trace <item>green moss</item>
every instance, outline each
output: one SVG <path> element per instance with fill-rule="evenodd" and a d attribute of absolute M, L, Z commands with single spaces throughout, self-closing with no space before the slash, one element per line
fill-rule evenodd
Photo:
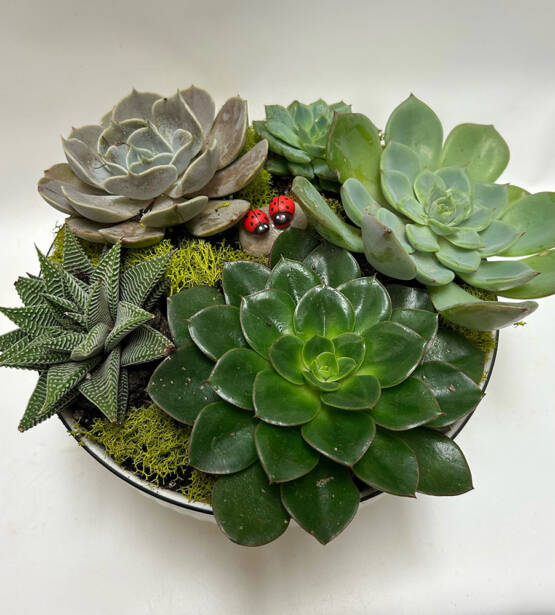
<path fill-rule="evenodd" d="M 251 149 L 260 141 L 261 141 L 261 137 L 257 134 L 253 126 L 249 126 L 247 132 L 245 144 L 241 152 L 241 156 L 242 155 Z"/>
<path fill-rule="evenodd" d="M 166 254 L 172 251 L 174 248 L 170 240 L 166 239 L 155 245 L 147 248 L 131 249 L 125 249 L 123 257 L 123 268 L 124 270 L 152 258 Z"/>
<path fill-rule="evenodd" d="M 176 489 L 190 500 L 209 503 L 214 481 L 214 477 L 190 468 L 189 463 L 188 450 L 190 442 L 191 428 L 175 421 L 155 405 L 152 404 L 130 410 L 123 424 L 114 423 L 102 418 L 95 419 L 89 428 L 80 427 L 74 434 L 82 437 L 86 437 L 102 445 L 108 454 L 118 465 L 127 464 L 135 474 L 157 486 L 166 486 L 170 479 L 180 486 Z"/>
<path fill-rule="evenodd" d="M 55 237 L 50 251 L 49 258 L 51 261 L 62 264 L 63 260 L 63 251 L 65 232 L 65 225 L 60 228 L 55 228 Z M 80 241 L 85 252 L 95 266 L 99 261 L 104 251 L 105 246 L 100 244 L 96 244 L 81 240 Z"/>

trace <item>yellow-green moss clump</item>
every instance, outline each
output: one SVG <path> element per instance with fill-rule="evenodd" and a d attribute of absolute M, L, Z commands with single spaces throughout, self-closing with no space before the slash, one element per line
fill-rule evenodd
<path fill-rule="evenodd" d="M 61 264 L 63 260 L 63 251 L 65 232 L 65 225 L 55 230 L 56 234 L 49 254 L 49 259 L 54 262 Z M 81 240 L 80 241 L 85 252 L 91 261 L 93 265 L 97 265 L 104 251 L 105 246 L 100 244 L 96 244 Z"/>
<path fill-rule="evenodd" d="M 134 473 L 140 477 L 158 486 L 168 486 L 168 482 L 172 480 L 178 485 L 177 490 L 191 501 L 209 503 L 214 481 L 213 477 L 189 467 L 188 449 L 190 442 L 191 428 L 175 421 L 155 405 L 152 404 L 130 410 L 123 424 L 113 423 L 103 418 L 96 418 L 89 428 L 80 427 L 74 435 L 88 438 L 102 445 L 113 460 L 119 465 L 128 464 Z"/>

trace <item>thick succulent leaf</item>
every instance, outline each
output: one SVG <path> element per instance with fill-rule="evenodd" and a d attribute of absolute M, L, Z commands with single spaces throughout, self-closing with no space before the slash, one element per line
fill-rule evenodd
<path fill-rule="evenodd" d="M 418 461 L 419 477 L 417 491 L 430 495 L 457 495 L 473 489 L 471 473 L 466 460 L 461 450 L 451 439 L 436 431 L 424 428 L 419 428 L 398 434 L 414 452 Z"/>
<path fill-rule="evenodd" d="M 439 245 L 436 236 L 428 227 L 414 224 L 407 224 L 405 228 L 406 236 L 408 240 L 416 250 L 427 252 L 437 252 L 439 249 Z"/>
<path fill-rule="evenodd" d="M 46 293 L 46 287 L 44 279 L 38 278 L 20 277 L 14 284 L 16 291 L 24 306 L 29 307 L 35 305 L 41 305 L 43 302 L 43 294 Z"/>
<path fill-rule="evenodd" d="M 79 386 L 79 392 L 82 394 L 102 412 L 110 421 L 114 422 L 117 420 L 120 406 L 119 389 L 121 348 L 117 348 L 108 355 L 105 361 L 84 380 Z"/>
<path fill-rule="evenodd" d="M 63 268 L 65 272 L 80 275 L 78 274 L 89 276 L 93 274 L 94 268 L 78 240 L 70 228 L 66 226 L 64 232 Z"/>
<path fill-rule="evenodd" d="M 165 272 L 172 255 L 170 252 L 144 261 L 126 270 L 121 277 L 121 300 L 138 306 L 142 306 L 146 299 Z"/>
<path fill-rule="evenodd" d="M 247 101 L 237 96 L 229 99 L 224 103 L 215 120 L 210 135 L 213 138 L 218 142 L 220 154 L 217 168 L 220 169 L 229 165 L 237 158 L 244 146 L 246 138 L 248 126 L 248 114 Z"/>
<path fill-rule="evenodd" d="M 319 454 L 305 442 L 298 429 L 278 427 L 267 423 L 259 423 L 255 431 L 255 443 L 259 459 L 271 483 L 276 483 L 292 481 L 310 472 L 317 465 L 319 458 Z"/>
<path fill-rule="evenodd" d="M 30 342 L 27 336 L 10 346 L 0 357 L 0 366 L 16 368 L 17 369 L 40 370 L 44 369 L 56 364 L 66 363 L 68 359 L 67 352 L 63 351 L 59 352 L 53 350 L 48 346 L 37 343 L 40 338 L 36 338 L 34 341 Z M 48 339 L 48 333 L 45 338 Z"/>
<path fill-rule="evenodd" d="M 414 278 L 417 271 L 412 258 L 406 251 L 393 232 L 391 228 L 379 221 L 377 217 L 368 213 L 364 213 L 362 221 L 362 235 L 365 255 L 369 263 L 378 271 L 390 277 L 406 280 Z"/>
<path fill-rule="evenodd" d="M 192 109 L 189 107 L 183 97 L 180 91 L 170 97 L 161 98 L 152 105 L 152 121 L 162 136 L 171 145 L 174 134 L 179 130 L 184 130 L 190 133 L 195 144 L 194 151 L 198 152 L 203 141 L 203 133 L 202 128 Z"/>
<path fill-rule="evenodd" d="M 420 362 L 427 341 L 415 332 L 404 325 L 388 321 L 384 321 L 377 324 L 365 334 L 366 356 L 358 373 L 362 375 L 370 374 L 377 377 L 382 388 L 398 385 L 410 375 Z"/>
<path fill-rule="evenodd" d="M 239 473 L 219 478 L 214 487 L 212 498 L 212 504 L 216 520 L 220 528 L 231 541 L 245 546 L 258 546 L 266 544 L 276 539 L 287 529 L 290 518 L 281 501 L 279 487 L 268 484 L 268 478 L 259 463 L 254 465 Z"/>
<path fill-rule="evenodd" d="M 489 226 L 493 218 L 494 214 L 493 210 L 475 205 L 472 215 L 468 219 L 464 221 L 464 228 L 477 231 L 483 231 Z"/>
<path fill-rule="evenodd" d="M 106 243 L 107 241 L 103 236 L 100 231 L 107 228 L 106 225 L 102 225 L 79 217 L 71 217 L 66 219 L 65 226 L 70 229 L 79 238 L 92 243 Z"/>
<path fill-rule="evenodd" d="M 474 203 L 482 207 L 493 210 L 495 218 L 501 217 L 508 205 L 509 199 L 509 186 L 506 184 L 482 183 L 477 183 L 474 187 Z"/>
<path fill-rule="evenodd" d="M 364 334 L 369 329 L 377 323 L 390 318 L 392 309 L 390 297 L 382 284 L 374 277 L 364 277 L 350 280 L 337 288 L 350 302 L 354 310 L 355 318 L 355 322 L 354 331 L 360 334 Z"/>
<path fill-rule="evenodd" d="M 432 361 L 445 361 L 455 366 L 472 379 L 477 384 L 481 383 L 485 360 L 485 354 L 463 336 L 447 328 L 440 328 L 437 334 L 434 338 L 428 345 L 423 360 L 423 364 Z"/>
<path fill-rule="evenodd" d="M 319 242 L 319 238 L 312 232 L 291 227 L 279 234 L 273 246 L 270 258 L 270 265 L 272 268 L 276 266 L 282 257 L 288 259 L 298 261 L 303 261 L 314 248 L 318 246 Z"/>
<path fill-rule="evenodd" d="M 360 500 L 359 492 L 351 477 L 349 470 L 325 459 L 321 459 L 319 463 L 312 472 L 294 481 L 286 483 L 281 486 L 282 501 L 286 509 L 302 528 L 312 535 L 323 544 L 327 544 L 347 527 L 356 513 Z"/>
<path fill-rule="evenodd" d="M 99 156 L 97 152 L 83 142 L 74 138 L 66 139 L 62 138 L 62 144 L 66 158 L 72 170 L 79 179 L 86 184 L 100 189 L 104 188 L 105 181 L 111 178 L 111 170 L 119 169 L 121 173 L 124 169 L 116 165 L 110 165 Z"/>
<path fill-rule="evenodd" d="M 95 233 L 91 234 L 90 226 L 85 229 L 72 225 L 72 228 L 76 234 L 81 233 L 79 236 L 84 239 L 95 242 L 113 244 L 120 244 L 128 248 L 136 249 L 149 247 L 158 243 L 164 238 L 164 231 L 159 229 L 147 228 L 136 222 L 132 221 L 122 223 L 114 226 L 99 228 L 97 232 L 101 239 L 97 241 Z"/>
<path fill-rule="evenodd" d="M 296 304 L 307 291 L 316 286 L 320 285 L 322 281 L 318 274 L 308 265 L 282 257 L 278 264 L 274 267 L 266 285 L 270 289 L 275 289 L 285 292 L 291 296 Z"/>
<path fill-rule="evenodd" d="M 283 176 L 292 174 L 289 168 L 289 164 L 286 160 L 278 158 L 268 158 L 265 164 L 265 168 L 270 174 Z M 273 151 L 271 145 L 270 146 L 270 150 Z"/>
<path fill-rule="evenodd" d="M 200 124 L 204 135 L 207 135 L 214 121 L 215 113 L 215 104 L 209 93 L 205 90 L 192 85 L 188 88 L 180 91 L 181 96 Z"/>
<path fill-rule="evenodd" d="M 269 149 L 276 154 L 282 156 L 290 163 L 306 164 L 310 163 L 311 159 L 310 155 L 304 151 L 289 145 L 280 139 L 275 137 L 268 131 L 264 122 L 258 121 L 254 121 L 253 126 L 260 137 L 267 141 Z"/>
<path fill-rule="evenodd" d="M 389 430 L 400 431 L 411 429 L 429 423 L 440 416 L 442 411 L 430 387 L 415 376 L 411 376 L 399 385 L 382 391 L 382 395 L 372 412 L 372 416 L 377 424 Z"/>
<path fill-rule="evenodd" d="M 360 275 L 360 267 L 351 253 L 343 249 L 328 243 L 323 243 L 308 254 L 304 260 L 304 264 L 317 274 L 320 280 L 325 284 L 334 288 L 344 283 L 359 277 Z"/>
<path fill-rule="evenodd" d="M 78 307 L 80 311 L 85 311 L 87 303 L 89 291 L 89 286 L 76 277 L 64 270 L 64 285 L 67 292 L 66 294 Z"/>
<path fill-rule="evenodd" d="M 396 434 L 384 429 L 377 428 L 374 439 L 370 447 L 353 469 L 356 476 L 367 484 L 377 489 L 396 495 L 414 497 L 418 482 L 419 473 L 416 457 L 407 444 Z"/>
<path fill-rule="evenodd" d="M 302 356 L 306 365 L 310 365 L 321 353 L 329 353 L 333 355 L 335 351 L 334 343 L 332 340 L 322 336 L 316 335 L 307 340 L 302 351 Z"/>
<path fill-rule="evenodd" d="M 82 192 L 70 185 L 62 186 L 62 191 L 67 200 L 71 203 L 72 208 L 80 215 L 92 221 L 104 224 L 112 224 L 126 221 L 138 215 L 144 209 L 146 205 L 144 201 L 138 201 L 115 195 L 95 195 Z"/>
<path fill-rule="evenodd" d="M 167 303 L 167 313 L 168 321 L 173 340 L 178 348 L 191 342 L 191 338 L 188 326 L 189 318 L 196 313 L 206 307 L 220 305 L 225 302 L 223 295 L 217 289 L 206 286 L 199 286 L 184 290 L 179 293 L 168 298 Z"/>
<path fill-rule="evenodd" d="M 27 335 L 24 331 L 20 329 L 16 329 L 4 334 L 0 335 L 0 352 L 4 352 L 17 343 L 28 339 Z"/>
<path fill-rule="evenodd" d="M 118 410 L 116 418 L 116 422 L 122 423 L 124 419 L 127 412 L 129 400 L 129 375 L 128 370 L 124 369 L 120 369 L 120 378 L 118 388 Z"/>
<path fill-rule="evenodd" d="M 369 447 L 374 437 L 375 431 L 375 423 L 368 412 L 351 413 L 327 406 L 323 406 L 318 415 L 301 429 L 302 436 L 311 447 L 336 462 L 348 466 L 352 466 L 359 460 Z"/>
<path fill-rule="evenodd" d="M 47 293 L 51 294 L 51 295 L 64 297 L 63 269 L 57 264 L 48 260 L 37 247 L 36 249 L 41 269 L 41 273 L 45 283 Z"/>
<path fill-rule="evenodd" d="M 71 350 L 71 355 L 70 357 L 72 361 L 83 361 L 103 353 L 106 340 L 110 332 L 110 327 L 104 323 L 98 323 L 89 330 L 86 335 L 80 334 L 72 334 L 81 337 L 80 341 L 74 339 L 77 343 L 67 350 Z"/>
<path fill-rule="evenodd" d="M 500 254 L 512 246 L 521 236 L 522 233 L 509 224 L 500 220 L 493 220 L 487 228 L 479 234 L 482 246 L 479 250 L 481 257 L 484 258 Z"/>
<path fill-rule="evenodd" d="M 58 325 L 58 323 L 51 309 L 45 305 L 34 306 L 15 308 L 8 308 L 0 307 L 0 312 L 8 318 L 17 326 L 30 335 L 36 336 L 49 331 L 49 329 Z"/>
<path fill-rule="evenodd" d="M 113 121 L 120 122 L 129 119 L 139 119 L 149 121 L 152 119 L 152 108 L 154 103 L 163 97 L 155 93 L 149 92 L 139 92 L 133 88 L 132 92 L 115 105 L 111 114 Z"/>
<path fill-rule="evenodd" d="M 216 362 L 225 352 L 234 348 L 247 346 L 241 327 L 239 310 L 236 306 L 228 305 L 216 305 L 202 309 L 189 318 L 189 333 L 198 348 L 210 358 Z"/>
<path fill-rule="evenodd" d="M 521 261 L 501 260 L 499 261 L 483 261 L 478 269 L 474 273 L 464 274 L 459 274 L 462 279 L 472 286 L 492 291 L 501 291 L 510 289 L 524 284 L 537 276 L 539 273 Z"/>
<path fill-rule="evenodd" d="M 335 114 L 329 134 L 326 159 L 329 167 L 336 172 L 341 183 L 352 177 L 358 179 L 378 202 L 383 203 L 383 197 L 380 186 L 379 168 L 380 156 L 382 151 L 378 129 L 374 125 L 367 117 L 361 114 Z"/>
<path fill-rule="evenodd" d="M 103 323 L 111 327 L 113 323 L 111 316 L 110 308 L 106 294 L 106 291 L 102 281 L 98 280 L 91 288 L 91 289 L 85 309 L 85 320 L 87 329 L 92 329 L 96 324 Z"/>
<path fill-rule="evenodd" d="M 492 125 L 484 125 L 467 123 L 456 126 L 448 135 L 441 154 L 441 166 L 458 166 L 466 169 L 471 179 L 475 182 L 493 182 L 498 178 L 507 166 L 510 154 L 509 149 L 505 141 Z"/>
<path fill-rule="evenodd" d="M 148 311 L 153 311 L 161 302 L 163 298 L 170 294 L 171 286 L 171 281 L 167 278 L 162 278 L 155 286 L 149 294 L 147 298 L 144 303 L 143 307 Z"/>
<path fill-rule="evenodd" d="M 192 235 L 199 237 L 209 237 L 223 232 L 235 225 L 247 214 L 250 208 L 249 202 L 241 199 L 233 199 L 231 200 L 209 200 L 207 204 L 199 214 L 186 223 L 187 229 Z"/>
<path fill-rule="evenodd" d="M 414 182 L 414 191 L 417 198 L 422 205 L 427 205 L 437 197 L 443 195 L 447 188 L 441 177 L 436 173 L 431 172 L 429 169 L 425 169 L 419 173 Z"/>
<path fill-rule="evenodd" d="M 396 142 L 405 145 L 417 154 L 423 167 L 434 169 L 438 166 L 443 140 L 443 130 L 440 120 L 432 110 L 415 96 L 411 95 L 393 111 L 387 123 L 385 131 L 385 143 Z"/>
<path fill-rule="evenodd" d="M 293 318 L 295 307 L 295 302 L 289 294 L 281 290 L 270 288 L 243 297 L 240 308 L 240 321 L 244 336 L 252 348 L 264 357 L 268 357 L 270 347 L 280 336 L 294 333 Z"/>
<path fill-rule="evenodd" d="M 399 142 L 393 141 L 388 143 L 383 152 L 380 162 L 380 166 L 382 173 L 389 171 L 396 171 L 401 173 L 407 178 L 412 186 L 416 177 L 422 169 L 420 158 L 411 148 Z"/>
<path fill-rule="evenodd" d="M 268 141 L 262 140 L 242 156 L 226 167 L 216 172 L 213 178 L 201 189 L 201 193 L 211 198 L 220 198 L 238 191 L 247 185 L 260 170 L 264 164 L 268 151 Z"/>
<path fill-rule="evenodd" d="M 254 432 L 257 422 L 251 415 L 227 403 L 221 401 L 209 404 L 201 411 L 196 420 L 191 434 L 190 457 L 190 462 L 192 466 L 204 472 L 215 474 L 233 474 L 246 468 L 256 461 L 257 454 L 254 442 Z"/>
<path fill-rule="evenodd" d="M 201 213 L 205 208 L 208 202 L 208 197 L 200 196 L 180 202 L 165 196 L 160 196 L 154 203 L 152 207 L 141 219 L 141 224 L 148 227 L 163 228 L 180 225 L 188 221 Z"/>
<path fill-rule="evenodd" d="M 337 390 L 328 392 L 323 392 L 320 397 L 324 403 L 335 408 L 352 411 L 364 410 L 368 410 L 374 407 L 380 397 L 381 393 L 380 383 L 374 375 L 365 375 L 357 374 L 341 381 Z"/>
<path fill-rule="evenodd" d="M 148 201 L 157 197 L 169 188 L 177 179 L 177 169 L 172 165 L 167 164 L 158 166 L 151 167 L 146 170 L 135 173 L 131 172 L 126 175 L 118 175 L 110 177 L 103 182 L 104 189 L 112 194 L 122 195 L 132 199 Z"/>
<path fill-rule="evenodd" d="M 349 358 L 353 360 L 357 366 L 361 363 L 365 355 L 365 346 L 363 338 L 359 335 L 355 333 L 345 333 L 333 339 L 334 352 L 339 361 L 343 358 Z"/>
<path fill-rule="evenodd" d="M 441 286 L 447 284 L 453 280 L 455 275 L 452 270 L 442 266 L 438 261 L 433 254 L 422 252 L 415 252 L 412 256 L 416 269 L 416 279 L 420 282 L 432 286 Z"/>
<path fill-rule="evenodd" d="M 208 404 L 219 399 L 207 382 L 214 364 L 208 359 L 193 344 L 179 349 L 159 365 L 151 377 L 147 390 L 153 401 L 168 414 L 178 421 L 189 425 L 193 424 L 200 411 Z"/>
<path fill-rule="evenodd" d="M 392 311 L 391 320 L 404 325 L 411 329 L 423 337 L 427 341 L 431 340 L 436 334 L 438 327 L 438 315 L 427 310 L 407 308 L 396 308 Z"/>
<path fill-rule="evenodd" d="M 161 333 L 155 329 L 146 325 L 143 325 L 133 332 L 126 338 L 121 357 L 121 363 L 122 367 L 132 366 L 146 363 L 166 357 L 175 349 L 173 343 Z"/>
<path fill-rule="evenodd" d="M 469 250 L 477 249 L 482 257 L 484 256 L 482 249 L 484 246 L 484 242 L 481 235 L 476 231 L 469 229 L 461 228 L 452 234 L 446 236 L 446 240 L 456 246 L 462 248 Z M 494 224 L 497 221 L 493 221 Z"/>
<path fill-rule="evenodd" d="M 506 297 L 518 299 L 527 299 L 544 297 L 555 293 L 555 250 L 543 252 L 539 254 L 522 260 L 521 262 L 540 274 L 523 285 L 507 290 L 501 291 L 499 294 Z"/>
<path fill-rule="evenodd" d="M 442 428 L 452 423 L 473 411 L 482 398 L 482 391 L 476 383 L 455 366 L 444 362 L 427 362 L 415 371 L 414 378 L 419 379 L 430 388 L 443 414 L 435 419 L 427 425 L 436 428 Z"/>
<path fill-rule="evenodd" d="M 90 279 L 92 284 L 98 283 L 102 284 L 112 320 L 116 319 L 118 308 L 118 304 L 120 296 L 121 255 L 121 245 L 116 245 L 105 254 L 95 269 Z"/>
<path fill-rule="evenodd" d="M 345 212 L 350 219 L 356 226 L 360 227 L 362 222 L 362 217 L 365 210 L 368 210 L 375 215 L 380 207 L 362 183 L 357 179 L 351 177 L 346 180 L 341 187 L 340 191 L 342 204 Z"/>
<path fill-rule="evenodd" d="M 412 185 L 408 177 L 398 171 L 384 171 L 382 174 L 382 188 L 388 201 L 394 208 L 408 217 L 418 224 L 426 224 L 426 216 L 422 205 L 414 198 Z"/>
<path fill-rule="evenodd" d="M 302 350 L 303 352 L 303 341 L 299 338 L 293 335 L 284 335 L 276 340 L 269 350 L 269 358 L 272 365 L 278 374 L 290 382 L 299 385 L 304 384 Z"/>
<path fill-rule="evenodd" d="M 192 195 L 203 187 L 213 178 L 216 171 L 220 153 L 218 142 L 214 139 L 209 141 L 204 151 L 190 164 L 185 172 L 167 194 L 173 198 L 180 198 L 186 195 Z"/>
<path fill-rule="evenodd" d="M 292 426 L 304 424 L 312 420 L 320 409 L 321 403 L 318 394 L 308 387 L 296 385 L 286 380 L 269 368 L 256 375 L 252 396 L 256 415 L 261 421 L 280 426 Z"/>
<path fill-rule="evenodd" d="M 446 240 L 439 238 L 439 243 L 440 249 L 434 255 L 442 265 L 459 273 L 469 273 L 474 272 L 480 267 L 481 259 L 479 252 L 457 247 Z"/>
<path fill-rule="evenodd" d="M 422 309 L 430 311 L 435 311 L 429 295 L 425 289 L 407 286 L 399 284 L 388 284 L 386 288 L 391 300 L 393 308 L 403 308 Z"/>
<path fill-rule="evenodd" d="M 209 382 L 212 387 L 221 398 L 230 403 L 246 410 L 253 410 L 253 388 L 257 374 L 269 367 L 268 362 L 255 352 L 245 348 L 237 348 L 228 351 L 217 362 L 210 375 Z"/>
<path fill-rule="evenodd" d="M 542 192 L 535 194 L 527 195 L 510 206 L 502 217 L 502 221 L 509 224 L 523 234 L 511 247 L 504 252 L 504 256 L 525 256 L 553 248 L 555 244 L 555 192 Z"/>
<path fill-rule="evenodd" d="M 69 184 L 77 185 L 81 191 L 100 192 L 81 181 L 73 172 L 70 166 L 66 163 L 61 163 L 52 166 L 44 172 L 44 176 L 38 181 L 38 191 L 44 200 L 57 210 L 72 216 L 75 212 L 71 205 L 62 192 L 62 186 Z"/>
<path fill-rule="evenodd" d="M 436 171 L 436 175 L 442 179 L 447 189 L 452 189 L 467 194 L 471 193 L 472 189 L 472 183 L 466 169 L 455 166 L 445 166 Z"/>
<path fill-rule="evenodd" d="M 294 316 L 294 322 L 295 330 L 300 337 L 306 340 L 316 335 L 332 338 L 343 333 L 354 330 L 355 316 L 353 308 L 347 299 L 338 291 L 329 287 L 320 286 L 309 290 L 297 305 Z"/>
<path fill-rule="evenodd" d="M 58 296 L 48 294 L 43 292 L 42 297 L 43 301 L 47 304 L 55 315 L 60 325 L 66 326 L 67 322 L 66 313 L 75 311 L 79 308 L 71 301 Z"/>
<path fill-rule="evenodd" d="M 111 352 L 117 346 L 132 332 L 142 325 L 153 320 L 154 315 L 133 304 L 123 301 L 118 303 L 116 320 L 112 329 L 106 339 L 105 346 L 106 352 Z"/>
<path fill-rule="evenodd" d="M 506 303 L 494 301 L 481 301 L 454 283 L 443 286 L 429 288 L 430 295 L 435 307 L 445 319 L 464 327 L 480 330 L 490 330 L 502 328 L 521 320 L 525 318 L 537 309 L 538 304 L 532 301 L 517 303 Z"/>
<path fill-rule="evenodd" d="M 39 412 L 39 416 L 49 414 L 54 407 L 83 381 L 87 374 L 98 365 L 100 358 L 96 357 L 84 362 L 70 362 L 59 365 L 52 366 L 48 371 L 46 390 L 43 405 Z"/>
<path fill-rule="evenodd" d="M 293 182 L 292 189 L 293 194 L 317 232 L 325 239 L 338 246 L 354 252 L 364 252 L 360 232 L 357 228 L 347 224 L 333 211 L 316 189 L 306 178 L 296 177 Z"/>
<path fill-rule="evenodd" d="M 243 298 L 265 288 L 271 271 L 266 267 L 258 263 L 243 261 L 237 261 L 228 263 L 224 266 L 222 281 L 223 290 L 227 303 L 239 307 Z"/>

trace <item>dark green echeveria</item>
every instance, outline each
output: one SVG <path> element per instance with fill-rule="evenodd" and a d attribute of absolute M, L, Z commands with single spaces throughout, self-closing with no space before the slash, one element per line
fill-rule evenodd
<path fill-rule="evenodd" d="M 463 493 L 473 487 L 466 461 L 457 445 L 440 430 L 472 411 L 481 398 L 480 382 L 485 356 L 462 337 L 450 331 L 438 329 L 438 318 L 425 291 L 392 285 L 390 294 L 375 277 L 363 277 L 353 255 L 328 243 L 315 247 L 310 236 L 294 229 L 281 234 L 274 249 L 272 270 L 253 262 L 234 262 L 225 266 L 222 292 L 201 286 L 187 290 L 169 299 L 168 317 L 178 350 L 157 368 L 149 385 L 149 394 L 160 407 L 177 420 L 193 426 L 190 456 L 193 467 L 219 476 L 213 494 L 213 507 L 217 522 L 230 539 L 243 545 L 261 545 L 283 534 L 291 517 L 324 544 L 346 528 L 357 510 L 360 498 L 355 478 L 376 489 L 403 496 L 414 496 L 416 491 L 439 495 Z"/>
<path fill-rule="evenodd" d="M 173 346 L 172 342 L 149 325 L 155 317 L 149 311 L 163 296 L 164 283 L 160 281 L 167 267 L 169 255 L 154 258 L 129 268 L 121 274 L 121 246 L 117 245 L 108 250 L 95 268 L 71 231 L 66 227 L 65 233 L 63 265 L 57 265 L 38 252 L 41 268 L 41 277 L 20 278 L 14 285 L 25 307 L 0 309 L 19 329 L 0 337 L 0 366 L 40 371 L 40 378 L 19 426 L 20 431 L 25 431 L 57 413 L 69 404 L 81 393 L 111 421 L 122 420 L 127 409 L 128 395 L 128 367 L 167 357 Z"/>
<path fill-rule="evenodd" d="M 269 150 L 275 155 L 267 159 L 266 168 L 275 175 L 286 175 L 301 176 L 311 180 L 317 178 L 322 188 L 336 191 L 338 187 L 336 174 L 330 169 L 326 162 L 326 147 L 328 136 L 334 117 L 334 113 L 341 114 L 351 112 L 351 106 L 341 102 L 329 105 L 320 99 L 308 105 L 295 101 L 286 108 L 278 105 L 266 105 L 266 121 L 253 121 L 253 126 L 260 137 L 268 141 Z"/>
<path fill-rule="evenodd" d="M 385 132 L 385 150 L 379 146 L 376 129 L 365 116 L 350 114 L 341 117 L 332 130 L 328 146 L 328 161 L 343 183 L 341 194 L 345 212 L 355 227 L 341 221 L 300 177 L 295 183 L 293 192 L 322 235 L 337 245 L 364 252 L 369 262 L 377 271 L 401 280 L 416 279 L 429 287 L 435 307 L 447 318 L 461 325 L 484 329 L 499 328 L 521 319 L 536 309 L 536 302 L 508 303 L 479 301 L 454 283 L 455 275 L 470 286 L 504 296 L 525 299 L 541 297 L 555 292 L 553 256 L 549 250 L 555 246 L 555 193 L 544 192 L 532 195 L 508 185 L 494 183 L 509 162 L 509 152 L 506 143 L 492 126 L 464 124 L 455 127 L 443 143 L 443 127 L 433 111 L 412 95 L 391 114 Z M 521 256 L 535 254 L 525 260 L 487 260 L 495 256 Z"/>

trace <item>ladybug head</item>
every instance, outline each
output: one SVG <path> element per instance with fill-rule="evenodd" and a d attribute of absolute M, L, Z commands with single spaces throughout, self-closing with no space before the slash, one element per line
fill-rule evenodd
<path fill-rule="evenodd" d="M 280 212 L 275 214 L 272 219 L 276 228 L 281 229 L 287 228 L 291 223 L 291 218 L 292 218 L 290 214 L 284 212 Z"/>

